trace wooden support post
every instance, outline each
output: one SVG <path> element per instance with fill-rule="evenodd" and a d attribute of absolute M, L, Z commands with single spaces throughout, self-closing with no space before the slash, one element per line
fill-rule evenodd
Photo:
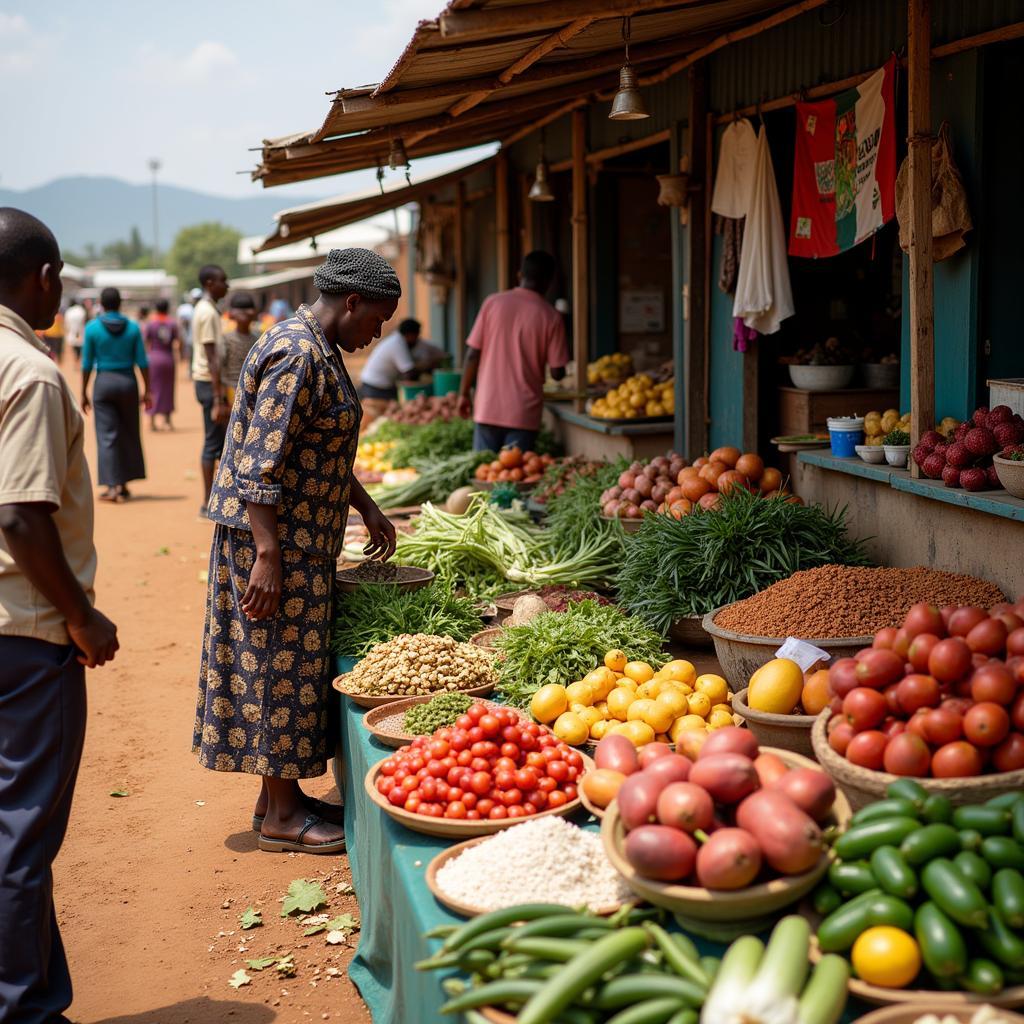
<path fill-rule="evenodd" d="M 572 262 L 573 353 L 576 371 L 574 388 L 581 396 L 586 392 L 589 351 L 589 252 L 588 248 L 586 138 L 587 110 L 583 108 L 572 111 L 572 124 Z M 585 398 L 576 398 L 576 410 L 581 413 L 585 407 Z"/>
<path fill-rule="evenodd" d="M 910 294 L 909 298 L 910 344 L 911 444 L 916 445 L 923 433 L 933 428 L 935 423 L 934 304 L 931 180 L 930 45 L 930 0 L 908 0 L 908 123 L 909 197 L 911 220 L 909 259 Z M 920 476 L 920 470 L 911 459 L 913 476 Z"/>
<path fill-rule="evenodd" d="M 496 225 L 496 265 L 497 291 L 506 290 L 511 284 L 510 269 L 510 228 L 509 191 L 508 187 L 509 175 L 508 156 L 500 150 L 495 159 L 495 188 L 494 192 Z"/>
<path fill-rule="evenodd" d="M 687 237 L 688 297 L 687 319 L 684 325 L 685 357 L 683 364 L 676 366 L 676 391 L 678 408 L 681 380 L 686 418 L 685 424 L 686 448 L 684 452 L 691 459 L 703 454 L 707 448 L 707 432 L 708 412 L 703 384 L 706 371 L 707 280 L 708 272 L 708 219 L 706 215 L 709 198 L 710 179 L 705 177 L 705 169 L 708 165 L 708 153 L 706 67 L 702 62 L 689 69 L 689 109 L 688 113 L 689 165 L 696 187 L 690 194 Z"/>
<path fill-rule="evenodd" d="M 465 179 L 460 179 L 456 186 L 456 199 L 454 212 L 455 280 L 455 331 L 456 359 L 457 365 L 461 366 L 463 361 L 465 340 L 467 335 L 467 300 L 465 240 L 465 206 L 466 202 Z"/>
<path fill-rule="evenodd" d="M 519 178 L 520 206 L 521 210 L 520 245 L 519 260 L 534 249 L 533 203 L 529 198 L 529 193 L 532 183 L 531 176 L 520 171 Z"/>

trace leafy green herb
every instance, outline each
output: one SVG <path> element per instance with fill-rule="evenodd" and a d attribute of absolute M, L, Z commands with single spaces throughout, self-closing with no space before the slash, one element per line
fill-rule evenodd
<path fill-rule="evenodd" d="M 467 640 L 483 627 L 480 616 L 473 599 L 456 597 L 450 585 L 434 582 L 428 587 L 409 592 L 386 586 L 364 587 L 352 594 L 341 593 L 336 596 L 331 648 L 338 654 L 362 657 L 374 646 L 402 634 L 425 634 L 450 636 L 461 642 Z"/>
<path fill-rule="evenodd" d="M 399 440 L 388 455 L 388 460 L 396 467 L 408 466 L 425 461 L 434 462 L 467 452 L 472 448 L 474 424 L 470 420 L 455 418 L 447 421 L 436 420 L 416 428 L 414 432 Z"/>
<path fill-rule="evenodd" d="M 420 473 L 416 479 L 405 483 L 383 488 L 375 493 L 375 500 L 380 508 L 395 508 L 421 504 L 425 502 L 443 502 L 452 491 L 467 482 L 481 463 L 493 461 L 495 457 L 494 453 L 486 451 L 468 451 L 439 460 L 428 457 L 414 462 L 413 467 Z"/>
<path fill-rule="evenodd" d="M 430 735 L 437 729 L 452 725 L 473 703 L 472 698 L 460 693 L 443 693 L 433 698 L 428 702 L 416 705 L 409 709 L 404 716 L 403 725 L 406 732 L 413 735 Z"/>
<path fill-rule="evenodd" d="M 524 709 L 539 687 L 548 683 L 567 684 L 579 679 L 602 663 L 606 652 L 616 648 L 624 651 L 629 659 L 646 661 L 655 666 L 663 664 L 666 659 L 662 652 L 662 637 L 637 617 L 624 613 L 614 606 L 588 600 L 568 605 L 565 611 L 543 613 L 524 625 L 504 629 L 495 644 L 499 657 L 497 663 L 501 679 L 498 689 L 508 703 Z"/>
<path fill-rule="evenodd" d="M 883 440 L 883 445 L 898 446 L 905 446 L 910 444 L 910 436 L 908 432 L 898 429 L 894 429 L 886 434 Z"/>
<path fill-rule="evenodd" d="M 819 506 L 805 506 L 779 499 L 765 499 L 736 488 L 711 512 L 698 507 L 680 520 L 660 515 L 645 516 L 637 533 L 627 536 L 624 561 L 616 580 L 621 604 L 663 634 L 676 619 L 703 613 L 746 597 L 795 572 L 826 564 L 869 565 L 862 543 L 847 536 L 845 509 L 829 512 Z"/>

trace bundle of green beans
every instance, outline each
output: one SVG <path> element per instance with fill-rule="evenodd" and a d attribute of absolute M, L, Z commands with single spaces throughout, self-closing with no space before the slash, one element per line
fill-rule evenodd
<path fill-rule="evenodd" d="M 414 461 L 413 466 L 419 474 L 415 480 L 383 488 L 375 492 L 374 498 L 379 507 L 384 509 L 405 507 L 430 502 L 443 502 L 454 488 L 460 486 L 472 476 L 479 464 L 492 461 L 495 457 L 494 453 L 486 451 L 467 451 L 439 459 L 429 458 Z"/>
<path fill-rule="evenodd" d="M 554 904 L 527 904 L 480 915 L 461 927 L 436 929 L 430 936 L 445 938 L 438 954 L 415 965 L 420 970 L 458 968 L 470 974 L 468 981 L 453 979 L 443 984 L 450 997 L 441 1012 L 458 1015 L 485 1006 L 503 1006 L 517 1013 L 518 1024 L 550 1024 L 555 1021 L 573 1024 L 695 1024 L 719 965 L 718 958 L 700 956 L 692 940 L 681 934 L 670 934 L 658 923 L 664 912 L 627 905 L 608 918 Z"/>

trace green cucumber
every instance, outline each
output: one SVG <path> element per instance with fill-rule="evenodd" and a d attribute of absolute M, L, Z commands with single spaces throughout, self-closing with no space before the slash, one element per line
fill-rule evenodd
<path fill-rule="evenodd" d="M 949 823 L 953 818 L 953 806 L 949 799 L 937 794 L 929 794 L 921 810 L 921 815 L 926 822 L 933 823 Z"/>
<path fill-rule="evenodd" d="M 953 858 L 953 862 L 961 871 L 967 877 L 983 890 L 988 888 L 992 879 L 992 870 L 987 861 L 974 851 L 964 849 Z"/>
<path fill-rule="evenodd" d="M 827 916 L 842 905 L 842 898 L 838 890 L 826 881 L 818 885 L 812 894 L 812 903 L 815 913 L 823 917 Z"/>
<path fill-rule="evenodd" d="M 699 958 L 699 963 L 713 985 L 722 963 L 721 959 L 717 957 L 708 955 Z"/>
<path fill-rule="evenodd" d="M 950 860 L 940 857 L 928 862 L 921 873 L 921 881 L 925 890 L 938 907 L 955 921 L 968 927 L 981 928 L 985 927 L 988 911 L 987 903 L 979 887 L 972 881 Z"/>
<path fill-rule="evenodd" d="M 607 1024 L 664 1024 L 680 1010 L 687 1007 L 677 999 L 667 998 L 649 999 L 624 1009 L 609 1019 Z"/>
<path fill-rule="evenodd" d="M 910 899 L 916 894 L 918 887 L 917 878 L 898 849 L 888 845 L 877 848 L 872 854 L 870 861 L 870 871 L 879 886 L 889 894 L 905 899 Z"/>
<path fill-rule="evenodd" d="M 450 952 L 482 933 L 509 926 L 517 922 L 529 921 L 544 916 L 564 916 L 568 910 L 564 905 L 552 904 L 525 904 L 515 907 L 499 909 L 479 916 L 459 927 L 443 941 L 441 952 Z"/>
<path fill-rule="evenodd" d="M 1004 975 L 999 966 L 991 960 L 982 958 L 974 958 L 969 961 L 966 971 L 958 979 L 963 988 L 972 992 L 985 995 L 992 995 L 1001 991 L 1004 986 Z"/>
<path fill-rule="evenodd" d="M 610 930 L 613 926 L 607 919 L 585 914 L 566 914 L 539 918 L 517 927 L 512 937 L 516 938 L 537 937 L 573 937 L 587 929 Z M 507 947 L 511 939 L 506 939 L 502 944 Z"/>
<path fill-rule="evenodd" d="M 861 933 L 871 926 L 890 925 L 909 932 L 913 924 L 913 912 L 907 903 L 900 899 L 877 889 L 856 897 L 828 916 L 821 924 L 818 931 L 819 946 L 823 952 L 843 952 L 849 949 Z"/>
<path fill-rule="evenodd" d="M 870 821 L 896 817 L 917 817 L 920 808 L 913 802 L 904 798 L 890 798 L 867 805 L 856 812 L 851 818 L 851 827 Z"/>
<path fill-rule="evenodd" d="M 695 984 L 705 993 L 710 986 L 710 979 L 700 964 L 698 954 L 695 948 L 692 955 L 675 942 L 672 936 L 659 925 L 647 922 L 644 926 L 654 939 L 657 946 L 661 952 L 665 963 L 678 975 Z"/>
<path fill-rule="evenodd" d="M 1011 806 L 1011 813 L 1012 833 L 1014 838 L 1020 843 L 1024 843 L 1024 798 L 1020 798 Z"/>
<path fill-rule="evenodd" d="M 976 830 L 970 829 L 959 831 L 960 849 L 977 852 L 980 848 L 984 838 L 981 833 Z"/>
<path fill-rule="evenodd" d="M 447 1001 L 441 1008 L 441 1012 L 445 1014 L 460 1013 L 483 1006 L 520 1005 L 524 1004 L 544 986 L 544 982 L 527 979 L 502 979 L 484 985 L 468 989 L 461 994 Z"/>
<path fill-rule="evenodd" d="M 707 992 L 703 987 L 673 975 L 628 974 L 613 978 L 598 989 L 596 995 L 587 1005 L 599 1010 L 614 1010 L 651 998 L 671 998 L 688 1006 L 698 1007 L 702 1005 Z"/>
<path fill-rule="evenodd" d="M 918 810 L 922 809 L 929 794 L 920 784 L 909 778 L 900 778 L 887 786 L 886 793 L 887 798 L 901 798 L 909 800 Z"/>
<path fill-rule="evenodd" d="M 990 909 L 986 927 L 975 933 L 979 944 L 1003 966 L 1015 969 L 1024 969 L 1024 939 L 1006 924 L 994 909 Z"/>
<path fill-rule="evenodd" d="M 960 849 L 960 840 L 957 830 L 947 823 L 934 823 L 919 828 L 904 839 L 900 846 L 900 851 L 909 865 L 918 866 L 939 857 L 954 853 Z"/>
<path fill-rule="evenodd" d="M 699 1018 L 698 1012 L 693 1009 L 685 1008 L 680 1010 L 670 1018 L 667 1024 L 698 1024 Z"/>
<path fill-rule="evenodd" d="M 865 861 L 856 861 L 850 862 L 836 861 L 829 867 L 828 878 L 829 883 L 842 894 L 857 895 L 879 887 L 880 883 L 874 876 L 871 866 Z"/>
<path fill-rule="evenodd" d="M 938 978 L 956 977 L 964 973 L 967 963 L 967 950 L 961 929 L 933 902 L 927 901 L 915 911 L 914 932 L 921 951 L 923 961 L 927 969 Z"/>
<path fill-rule="evenodd" d="M 989 836 L 982 841 L 981 848 L 981 854 L 993 868 L 1013 868 L 1020 869 L 1024 868 L 1024 845 L 1011 838 L 1003 836 Z"/>
<path fill-rule="evenodd" d="M 800 1024 L 837 1024 L 841 1017 L 847 1000 L 847 989 L 850 973 L 849 964 L 843 957 L 829 954 L 822 957 L 815 967 L 800 997 L 797 1018 Z"/>
<path fill-rule="evenodd" d="M 1012 792 L 1003 793 L 986 801 L 985 806 L 1003 808 L 1011 811 L 1016 804 L 1024 798 L 1024 794 L 1020 791 L 1010 791 Z"/>
<path fill-rule="evenodd" d="M 952 823 L 959 830 L 976 830 L 984 836 L 1004 836 L 1009 834 L 1011 819 L 1010 810 L 982 805 L 966 805 L 957 808 L 953 813 Z"/>
<path fill-rule="evenodd" d="M 591 948 L 591 943 L 563 938 L 555 938 L 539 936 L 520 937 L 515 934 L 520 929 L 512 929 L 513 934 L 502 942 L 502 946 L 511 952 L 530 955 L 536 958 L 560 962 L 566 962 Z"/>
<path fill-rule="evenodd" d="M 992 904 L 1000 917 L 1009 927 L 1016 929 L 1024 929 L 1024 874 L 1013 868 L 1002 868 L 996 872 L 992 880 Z"/>
<path fill-rule="evenodd" d="M 911 834 L 922 830 L 919 822 L 914 818 L 901 816 L 868 822 L 851 828 L 835 841 L 834 850 L 841 859 L 849 861 L 867 857 L 878 847 L 884 845 L 898 845 Z"/>

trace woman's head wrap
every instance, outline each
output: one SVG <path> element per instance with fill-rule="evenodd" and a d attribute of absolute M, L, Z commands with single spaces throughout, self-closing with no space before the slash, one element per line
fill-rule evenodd
<path fill-rule="evenodd" d="M 331 249 L 325 261 L 314 273 L 314 284 L 322 294 L 346 294 L 354 292 L 372 299 L 395 298 L 401 297 L 401 285 L 397 275 L 387 260 L 373 251 L 361 248 Z"/>

